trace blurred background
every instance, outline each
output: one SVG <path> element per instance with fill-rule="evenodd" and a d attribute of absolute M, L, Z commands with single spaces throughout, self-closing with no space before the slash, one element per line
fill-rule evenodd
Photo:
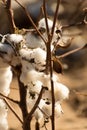
<path fill-rule="evenodd" d="M 59 76 L 62 82 L 70 88 L 70 97 L 68 101 L 64 102 L 63 107 L 64 111 L 64 115 L 60 118 L 56 120 L 57 125 L 56 130 L 82 130 L 86 130 L 87 128 L 87 49 L 83 49 L 62 59 L 61 61 L 65 67 L 64 67 L 62 77 L 60 74 Z M 75 23 L 75 24 L 80 22 L 84 20 L 84 16 L 87 21 L 87 0 L 72 0 L 74 1 L 66 0 L 61 0 L 61 2 L 59 8 L 58 21 L 62 26 L 69 25 Z M 86 42 L 87 44 L 87 25 L 83 24 L 79 26 L 74 26 L 68 27 L 63 29 L 62 36 L 68 38 L 72 38 L 71 45 L 66 49 L 58 49 L 57 51 L 57 55 L 60 55 L 64 53 L 74 49 L 83 46 Z M 41 8 L 43 1 L 41 0 L 19 0 L 20 3 L 26 7 L 35 23 L 37 24 L 38 20 L 43 16 L 41 13 Z M 29 28 L 32 26 L 30 22 L 21 7 L 13 0 L 12 1 L 12 8 L 14 12 L 14 19 L 17 27 L 22 28 Z M 10 33 L 10 26 L 9 21 L 6 10 L 4 5 L 0 0 L 0 34 L 5 34 Z M 56 0 L 48 0 L 47 3 L 47 13 L 49 18 L 53 18 L 55 12 L 56 4 Z M 13 114 L 9 111 L 9 115 L 8 119 L 9 119 L 10 130 L 12 130 L 17 129 L 15 130 L 21 129 L 19 122 L 16 121 L 16 119 Z M 11 89 L 12 93 L 9 95 L 14 98 L 16 93 L 18 97 L 17 84 L 15 77 L 12 83 L 11 88 L 17 88 L 15 89 Z M 15 106 L 13 107 L 20 113 L 18 108 Z M 16 92 L 14 94 L 13 91 L 14 91 Z"/>

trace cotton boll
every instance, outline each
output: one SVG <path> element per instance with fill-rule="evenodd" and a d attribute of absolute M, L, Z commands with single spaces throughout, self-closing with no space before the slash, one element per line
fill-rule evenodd
<path fill-rule="evenodd" d="M 0 118 L 0 130 L 8 130 L 8 123 L 6 118 Z"/>
<path fill-rule="evenodd" d="M 45 45 L 44 41 L 43 41 L 39 35 L 39 34 L 36 33 L 38 32 L 29 32 L 25 34 L 24 37 L 26 41 L 26 46 L 31 49 L 34 49 L 39 47 L 43 49 L 44 50 L 46 48 Z"/>
<path fill-rule="evenodd" d="M 21 59 L 23 60 L 21 61 L 24 67 L 25 65 L 25 63 L 23 63 L 25 61 L 28 63 L 26 64 L 31 63 L 33 67 L 33 68 L 39 70 L 37 71 L 41 71 L 45 69 L 46 59 L 46 52 L 40 48 L 35 48 L 37 49 L 22 49 L 19 51 Z"/>
<path fill-rule="evenodd" d="M 51 85 L 50 79 L 50 75 L 48 74 L 43 73 L 41 77 L 40 76 L 40 80 L 43 84 L 43 86 L 47 87 L 49 90 Z M 55 74 L 57 73 L 53 73 L 53 77 L 52 78 L 53 82 L 59 81 L 59 79 L 58 75 Z"/>
<path fill-rule="evenodd" d="M 8 34 L 4 37 L 6 37 L 6 39 L 12 43 L 16 43 L 15 44 L 22 42 L 20 41 L 24 41 L 24 39 L 22 35 L 18 34 Z"/>
<path fill-rule="evenodd" d="M 63 111 L 61 106 L 57 101 L 55 104 L 55 117 L 57 117 L 57 118 L 61 116 L 62 113 L 63 115 Z"/>
<path fill-rule="evenodd" d="M 0 43 L 0 57 L 1 57 L 3 61 L 8 62 L 6 63 L 10 62 L 13 56 L 14 52 L 13 48 L 8 44 L 6 43 Z"/>
<path fill-rule="evenodd" d="M 2 100 L 4 99 L 0 99 L 0 120 L 2 118 L 6 118 L 7 116 L 7 107 L 4 101 Z"/>
<path fill-rule="evenodd" d="M 9 65 L 8 67 L 2 68 L 0 68 L 0 75 L 1 73 L 0 82 L 0 92 L 6 95 L 7 96 L 10 92 L 10 87 L 9 89 L 10 85 L 10 84 L 12 80 L 12 74 L 11 67 Z"/>
<path fill-rule="evenodd" d="M 26 72 L 22 71 L 20 78 L 20 80 L 23 84 L 24 82 L 24 85 L 28 85 L 29 82 L 34 82 L 35 80 L 35 82 L 40 79 L 40 78 L 42 74 L 33 69 L 29 70 L 31 71 L 24 71 Z"/>
<path fill-rule="evenodd" d="M 39 30 L 40 30 L 44 29 L 45 31 L 43 33 L 43 37 L 46 38 L 47 38 L 46 25 L 45 18 L 43 18 L 38 22 L 38 26 Z M 53 39 L 52 40 L 52 44 L 54 44 L 54 41 L 56 43 L 57 42 L 59 37 L 57 33 L 56 32 L 57 28 L 57 24 L 56 23 L 54 30 Z M 50 32 L 50 34 L 52 29 L 53 23 L 53 21 L 47 18 L 48 26 Z M 52 46 L 51 50 L 53 50 L 53 46 Z"/>
<path fill-rule="evenodd" d="M 37 80 L 38 81 L 33 81 L 29 82 L 27 86 L 28 86 L 29 91 L 34 93 L 39 94 L 41 90 L 42 86 L 42 82 L 41 82 Z"/>
<path fill-rule="evenodd" d="M 46 61 L 46 52 L 43 50 L 39 48 L 33 50 L 33 54 L 31 55 L 33 55 L 35 64 L 34 64 L 36 69 L 39 71 L 41 71 L 45 69 Z"/>
<path fill-rule="evenodd" d="M 42 108 L 43 114 L 44 112 L 44 117 L 47 118 L 49 118 L 52 114 L 52 104 L 45 104 Z"/>
<path fill-rule="evenodd" d="M 39 29 L 42 28 L 46 29 L 46 27 L 45 18 L 42 18 L 38 23 L 38 27 Z M 49 29 L 52 29 L 53 23 L 53 21 L 47 18 L 48 25 Z"/>
<path fill-rule="evenodd" d="M 56 101 L 60 101 L 68 98 L 69 96 L 69 89 L 64 85 L 62 83 L 54 82 L 54 91 L 55 99 Z"/>
<path fill-rule="evenodd" d="M 43 113 L 38 109 L 40 108 L 37 108 L 34 113 L 35 118 L 39 123 L 43 118 Z"/>

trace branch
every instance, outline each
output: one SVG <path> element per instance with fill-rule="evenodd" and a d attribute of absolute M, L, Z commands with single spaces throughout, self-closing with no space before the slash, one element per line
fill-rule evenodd
<path fill-rule="evenodd" d="M 16 117 L 20 122 L 22 125 L 23 123 L 23 122 L 16 112 L 10 104 L 6 99 L 7 98 L 2 98 L 5 102 L 9 108 Z"/>
<path fill-rule="evenodd" d="M 13 102 L 14 103 L 18 104 L 19 106 L 19 101 L 17 101 L 6 96 L 4 94 L 0 93 L 0 97 L 1 96 Z"/>
<path fill-rule="evenodd" d="M 73 50 L 67 52 L 59 56 L 56 56 L 56 58 L 60 59 L 64 58 L 69 55 L 77 52 L 83 49 L 87 48 L 87 44 L 84 45 L 84 46 L 77 48 Z"/>
<path fill-rule="evenodd" d="M 49 39 L 50 32 L 49 31 L 48 23 L 47 18 L 46 5 L 46 0 L 43 0 L 43 10 L 45 18 L 46 28 L 48 39 Z"/>
<path fill-rule="evenodd" d="M 9 22 L 10 20 L 10 25 L 11 33 L 14 33 L 16 28 L 13 16 L 13 10 L 11 8 L 11 0 L 7 0 L 6 2 L 6 6 Z"/>
<path fill-rule="evenodd" d="M 53 39 L 53 35 L 55 27 L 56 22 L 58 15 L 59 8 L 60 2 L 60 0 L 57 0 L 57 4 L 55 13 L 54 17 L 53 26 L 51 32 L 52 37 Z"/>
<path fill-rule="evenodd" d="M 39 95 L 37 100 L 35 104 L 34 105 L 34 106 L 27 116 L 25 120 L 24 125 L 26 125 L 26 123 L 32 119 L 32 116 L 35 111 L 36 110 L 41 99 L 43 93 L 44 87 L 42 87 L 42 88 Z"/>

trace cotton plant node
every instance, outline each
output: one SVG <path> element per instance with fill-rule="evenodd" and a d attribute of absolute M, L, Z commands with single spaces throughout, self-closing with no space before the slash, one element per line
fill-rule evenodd
<path fill-rule="evenodd" d="M 9 11 L 10 16 L 10 20 L 12 25 L 10 29 L 15 31 L 10 34 L 2 35 L 0 33 L 0 71 L 2 75 L 0 78 L 0 96 L 4 98 L 6 98 L 10 92 L 10 84 L 12 80 L 12 69 L 16 71 L 16 75 L 18 80 L 18 84 L 20 97 L 20 101 L 10 100 L 12 99 L 8 98 L 6 99 L 12 101 L 15 103 L 19 106 L 22 112 L 22 119 L 20 119 L 16 112 L 12 109 L 11 109 L 15 115 L 21 123 L 23 128 L 23 130 L 31 130 L 31 126 L 30 124 L 33 117 L 35 118 L 36 122 L 35 128 L 39 130 L 41 126 L 44 126 L 46 130 L 46 123 L 48 123 L 50 119 L 51 120 L 51 124 L 52 130 L 55 130 L 55 117 L 57 118 L 61 116 L 63 112 L 61 104 L 63 100 L 68 99 L 69 95 L 69 91 L 68 87 L 62 84 L 58 76 L 59 73 L 63 74 L 62 73 L 63 69 L 62 64 L 60 61 L 60 59 L 72 53 L 85 48 L 87 47 L 87 43 L 82 47 L 78 48 L 77 50 L 73 50 L 73 52 L 62 54 L 64 55 L 56 56 L 55 51 L 59 48 L 66 48 L 70 46 L 72 39 L 73 38 L 67 38 L 62 36 L 63 27 L 58 23 L 57 22 L 57 18 L 60 0 L 57 0 L 57 4 L 54 19 L 52 20 L 47 17 L 46 8 L 46 2 L 47 1 L 43 0 L 43 11 L 44 17 L 38 22 L 38 26 L 36 26 L 25 7 L 20 3 L 16 0 L 15 0 L 22 8 L 25 12 L 26 13 L 28 18 L 31 22 L 33 26 L 32 29 L 24 29 L 18 30 L 20 29 L 15 28 L 13 17 L 13 15 Z M 0 106 L 0 113 L 1 113 L 4 108 L 4 102 L 1 98 L 0 101 L 1 102 Z M 12 1 L 8 0 L 8 10 L 10 11 L 11 7 L 9 3 L 10 2 Z M 7 112 L 6 110 L 5 116 L 6 124 L 7 122 Z M 2 130 L 7 130 L 8 126 L 8 124 L 7 124 L 5 129 L 3 128 Z M 6 102 L 9 107 L 10 108 L 11 108 L 9 104 Z M 1 128 L 3 124 L 0 124 L 0 128 Z M 41 125 L 42 120 L 43 121 L 43 125 Z M 1 119 L 1 115 L 0 114 L 0 119 Z"/>

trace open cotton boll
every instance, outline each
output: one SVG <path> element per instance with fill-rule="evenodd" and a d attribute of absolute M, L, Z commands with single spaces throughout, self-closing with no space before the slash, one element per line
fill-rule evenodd
<path fill-rule="evenodd" d="M 40 78 L 40 80 L 43 84 L 43 86 L 47 87 L 49 90 L 51 85 L 50 79 L 50 75 L 48 74 L 43 73 Z M 52 78 L 53 82 L 59 81 L 59 79 L 58 75 L 55 74 L 57 73 L 53 73 L 53 77 Z"/>
<path fill-rule="evenodd" d="M 61 106 L 58 101 L 57 103 L 56 101 L 55 106 L 55 115 L 56 117 L 60 117 L 61 115 L 62 113 L 63 115 L 63 111 Z"/>
<path fill-rule="evenodd" d="M 43 41 L 39 35 L 39 34 L 36 33 L 38 32 L 27 32 L 24 36 L 24 37 L 26 41 L 26 46 L 31 49 L 34 49 L 39 47 L 43 49 L 44 50 L 46 48 L 45 45 L 44 41 Z"/>
<path fill-rule="evenodd" d="M 64 85 L 60 83 L 56 82 L 54 82 L 54 89 L 55 101 L 61 101 L 68 98 L 69 96 L 69 89 Z M 44 99 L 49 99 L 49 101 L 53 101 L 52 100 L 51 92 L 52 94 L 51 89 L 51 84 L 48 88 L 48 90 L 45 90 L 42 97 Z"/>
<path fill-rule="evenodd" d="M 8 67 L 0 68 L 0 75 L 1 73 L 0 82 L 0 92 L 7 96 L 10 92 L 10 87 L 9 89 L 10 85 L 10 84 L 12 80 L 12 74 L 11 67 L 9 65 Z"/>
<path fill-rule="evenodd" d="M 33 69 L 29 70 L 31 71 L 22 71 L 20 78 L 20 80 L 23 84 L 24 82 L 24 85 L 28 85 L 29 81 L 30 82 L 36 81 L 35 82 L 40 79 L 40 78 L 42 74 L 43 73 L 40 73 Z"/>
<path fill-rule="evenodd" d="M 27 86 L 28 86 L 29 91 L 34 93 L 39 94 L 41 90 L 42 86 L 42 82 L 41 82 L 37 80 L 38 81 L 33 81 L 29 82 Z"/>
<path fill-rule="evenodd" d="M 43 114 L 44 112 L 44 117 L 47 118 L 51 116 L 52 114 L 52 103 L 45 103 L 42 108 Z M 55 111 L 55 117 L 60 117 L 63 112 L 63 111 L 60 104 L 59 103 L 55 103 L 55 109 L 54 107 Z"/>
<path fill-rule="evenodd" d="M 39 29 L 42 28 L 46 29 L 46 27 L 45 18 L 42 18 L 38 23 L 38 27 Z M 52 29 L 53 23 L 53 21 L 47 18 L 48 25 L 49 29 Z"/>
<path fill-rule="evenodd" d="M 46 52 L 40 48 L 36 48 L 38 49 L 34 49 L 32 54 L 34 59 L 35 64 L 34 64 L 36 69 L 39 71 L 41 71 L 45 69 L 46 61 Z"/>
<path fill-rule="evenodd" d="M 0 43 L 0 57 L 1 57 L 3 61 L 8 62 L 6 63 L 10 62 L 13 56 L 14 52 L 13 48 L 8 44 L 6 43 Z"/>
<path fill-rule="evenodd" d="M 8 129 L 7 116 L 7 108 L 5 103 L 2 98 L 1 100 L 0 98 L 0 130 L 7 130 Z"/>
<path fill-rule="evenodd" d="M 2 100 L 4 99 L 0 99 L 0 120 L 2 118 L 6 118 L 7 116 L 7 110 L 8 112 L 7 107 L 4 101 Z"/>
<path fill-rule="evenodd" d="M 24 41 L 24 39 L 22 35 L 18 34 L 8 34 L 5 36 L 8 41 L 12 43 L 16 43 L 15 44 L 22 42 L 20 41 Z"/>
<path fill-rule="evenodd" d="M 34 113 L 35 118 L 39 123 L 43 118 L 43 113 L 38 109 L 40 108 L 37 108 Z"/>
<path fill-rule="evenodd" d="M 62 83 L 54 82 L 54 91 L 55 99 L 56 101 L 60 101 L 68 98 L 69 96 L 69 89 L 64 85 Z"/>
<path fill-rule="evenodd" d="M 26 61 L 28 63 L 26 64 L 31 63 L 33 67 L 39 71 L 41 71 L 45 69 L 46 59 L 46 52 L 40 48 L 35 48 L 37 49 L 25 49 L 27 50 L 23 49 L 22 49 L 19 51 L 20 55 L 20 56 L 22 60 L 21 62 L 23 63 L 23 67 L 24 65 L 23 61 Z M 28 68 L 29 68 L 29 67 L 28 66 Z"/>
<path fill-rule="evenodd" d="M 44 38 L 47 38 L 46 25 L 45 18 L 43 18 L 38 22 L 38 26 L 39 30 L 44 30 L 43 35 Z M 58 35 L 56 32 L 57 28 L 57 24 L 56 23 L 54 30 L 54 32 L 52 42 L 53 44 L 55 42 L 56 43 L 58 39 L 59 36 Z M 48 26 L 50 33 L 52 28 L 53 24 L 53 21 L 51 19 L 47 18 Z M 53 48 L 52 46 L 51 51 Z"/>
<path fill-rule="evenodd" d="M 8 125 L 7 118 L 0 118 L 0 130 L 8 130 Z"/>

